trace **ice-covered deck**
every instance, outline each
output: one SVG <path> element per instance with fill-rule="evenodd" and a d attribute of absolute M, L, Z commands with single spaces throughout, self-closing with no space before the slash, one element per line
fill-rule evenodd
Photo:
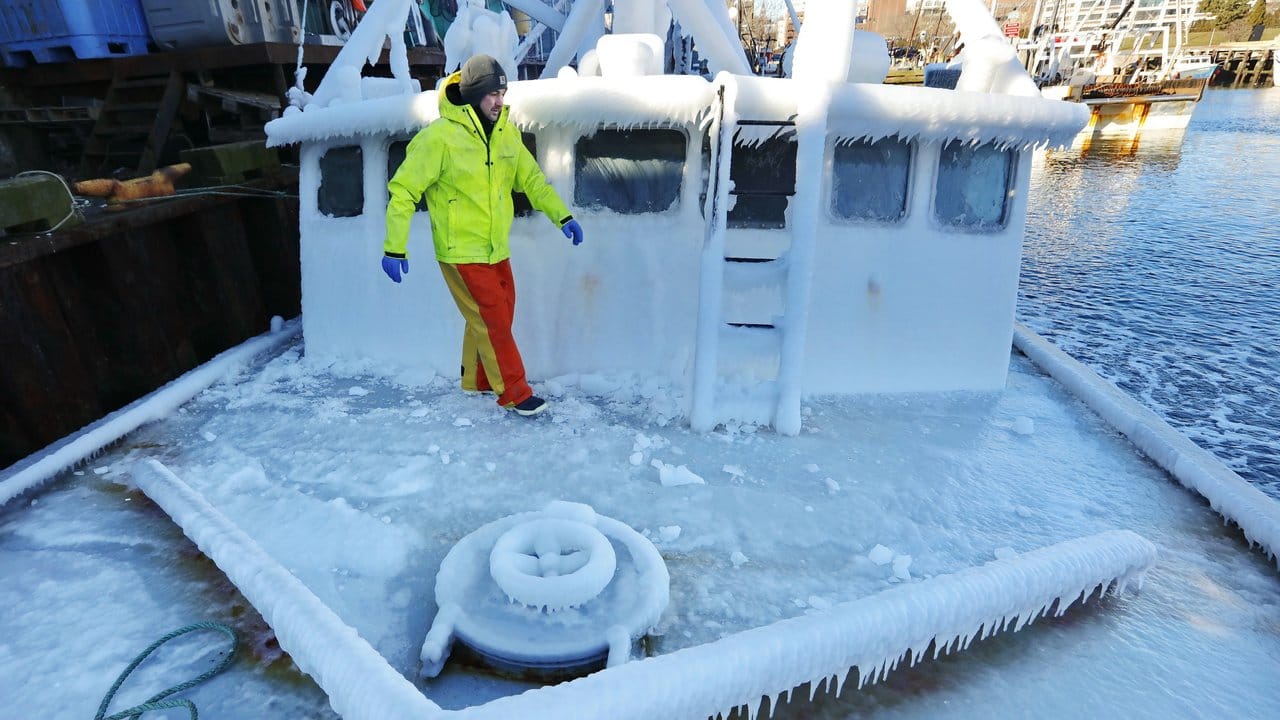
<path fill-rule="evenodd" d="M 565 377 L 534 384 L 556 401 L 554 414 L 533 423 L 502 412 L 484 396 L 464 396 L 448 381 L 389 383 L 381 367 L 314 367 L 297 344 L 211 390 L 50 486 L 0 509 L 0 567 L 4 572 L 0 687 L 11 706 L 41 717 L 78 717 L 92 711 L 114 676 L 140 649 L 169 629 L 203 618 L 229 620 L 248 631 L 254 658 L 190 694 L 209 717 L 276 718 L 328 716 L 324 695 L 278 660 L 261 620 L 161 514 L 128 484 L 135 459 L 158 457 L 254 539 L 360 634 L 404 677 L 416 676 L 417 651 L 433 615 L 433 573 L 452 544 L 484 522 L 560 499 L 582 501 L 652 536 L 672 572 L 671 601 L 651 645 L 660 655 L 1006 555 L 1105 530 L 1131 529 L 1158 544 L 1162 556 L 1142 590 L 984 641 L 957 656 L 892 673 L 885 683 L 780 715 L 842 717 L 866 711 L 889 717 L 1132 716 L 1271 716 L 1280 712 L 1280 694 L 1266 669 L 1280 651 L 1280 582 L 1271 563 L 1201 501 L 1173 481 L 1016 353 L 1004 393 L 814 399 L 805 405 L 805 430 L 796 439 L 736 426 L 710 435 L 691 433 L 674 411 L 680 404 L 664 381 L 626 376 Z M 439 704 L 457 708 L 522 688 L 451 671 L 422 690 Z M 188 660 L 172 655 L 156 659 L 166 677 L 130 681 L 136 698 L 194 674 Z M 663 486 L 654 462 L 686 466 L 705 483 Z M 868 558 L 878 544 L 890 550 L 910 580 Z"/>

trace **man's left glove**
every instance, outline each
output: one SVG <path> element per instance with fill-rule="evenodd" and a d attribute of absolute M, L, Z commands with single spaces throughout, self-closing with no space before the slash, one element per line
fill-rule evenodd
<path fill-rule="evenodd" d="M 572 244 L 576 246 L 582 243 L 584 236 L 583 231 L 579 223 L 575 219 L 571 219 L 561 227 L 562 231 L 566 238 L 572 238 Z"/>
<path fill-rule="evenodd" d="M 401 273 L 407 274 L 409 270 L 407 258 L 396 258 L 384 256 L 381 261 L 382 269 L 391 280 L 397 283 L 402 282 Z"/>

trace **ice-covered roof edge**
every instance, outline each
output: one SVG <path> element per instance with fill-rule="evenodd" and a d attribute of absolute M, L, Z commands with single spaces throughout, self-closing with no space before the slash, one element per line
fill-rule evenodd
<path fill-rule="evenodd" d="M 1088 120 L 1088 109 L 1079 104 L 1040 98 L 915 87 L 838 83 L 832 86 L 828 121 L 829 133 L 838 138 L 876 138 L 894 135 L 907 139 L 956 140 L 1020 148 L 1068 145 Z M 719 77 L 714 84 L 692 76 L 651 76 L 632 78 L 624 85 L 601 77 L 562 78 L 511 83 L 508 96 L 512 120 L 523 129 L 562 127 L 588 133 L 602 126 L 641 127 L 702 124 L 710 111 L 717 84 L 732 81 L 742 88 L 736 109 L 742 118 L 786 121 L 794 115 L 797 94 L 812 88 L 792 80 L 732 75 Z M 435 90 L 411 96 L 398 95 L 295 113 L 267 123 L 268 146 L 332 138 L 412 133 L 439 116 Z"/>

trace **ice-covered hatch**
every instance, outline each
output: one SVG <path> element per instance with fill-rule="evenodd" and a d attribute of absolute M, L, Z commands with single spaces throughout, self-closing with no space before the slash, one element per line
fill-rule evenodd
<path fill-rule="evenodd" d="M 633 645 L 657 622 L 669 600 L 669 573 L 654 544 L 624 523 L 597 514 L 589 505 L 554 500 L 540 511 L 511 515 L 484 525 L 459 541 L 442 561 L 436 583 L 437 614 L 422 647 L 422 676 L 432 677 L 440 673 L 456 639 L 476 658 L 498 672 L 526 676 L 567 677 L 622 663 L 630 658 Z"/>

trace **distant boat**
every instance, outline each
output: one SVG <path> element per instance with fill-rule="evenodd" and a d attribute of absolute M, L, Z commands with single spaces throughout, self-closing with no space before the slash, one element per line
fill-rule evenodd
<path fill-rule="evenodd" d="M 1219 68 L 1219 64 L 1213 61 L 1207 56 L 1182 56 L 1174 60 L 1170 74 L 1170 79 L 1211 79 Z"/>

